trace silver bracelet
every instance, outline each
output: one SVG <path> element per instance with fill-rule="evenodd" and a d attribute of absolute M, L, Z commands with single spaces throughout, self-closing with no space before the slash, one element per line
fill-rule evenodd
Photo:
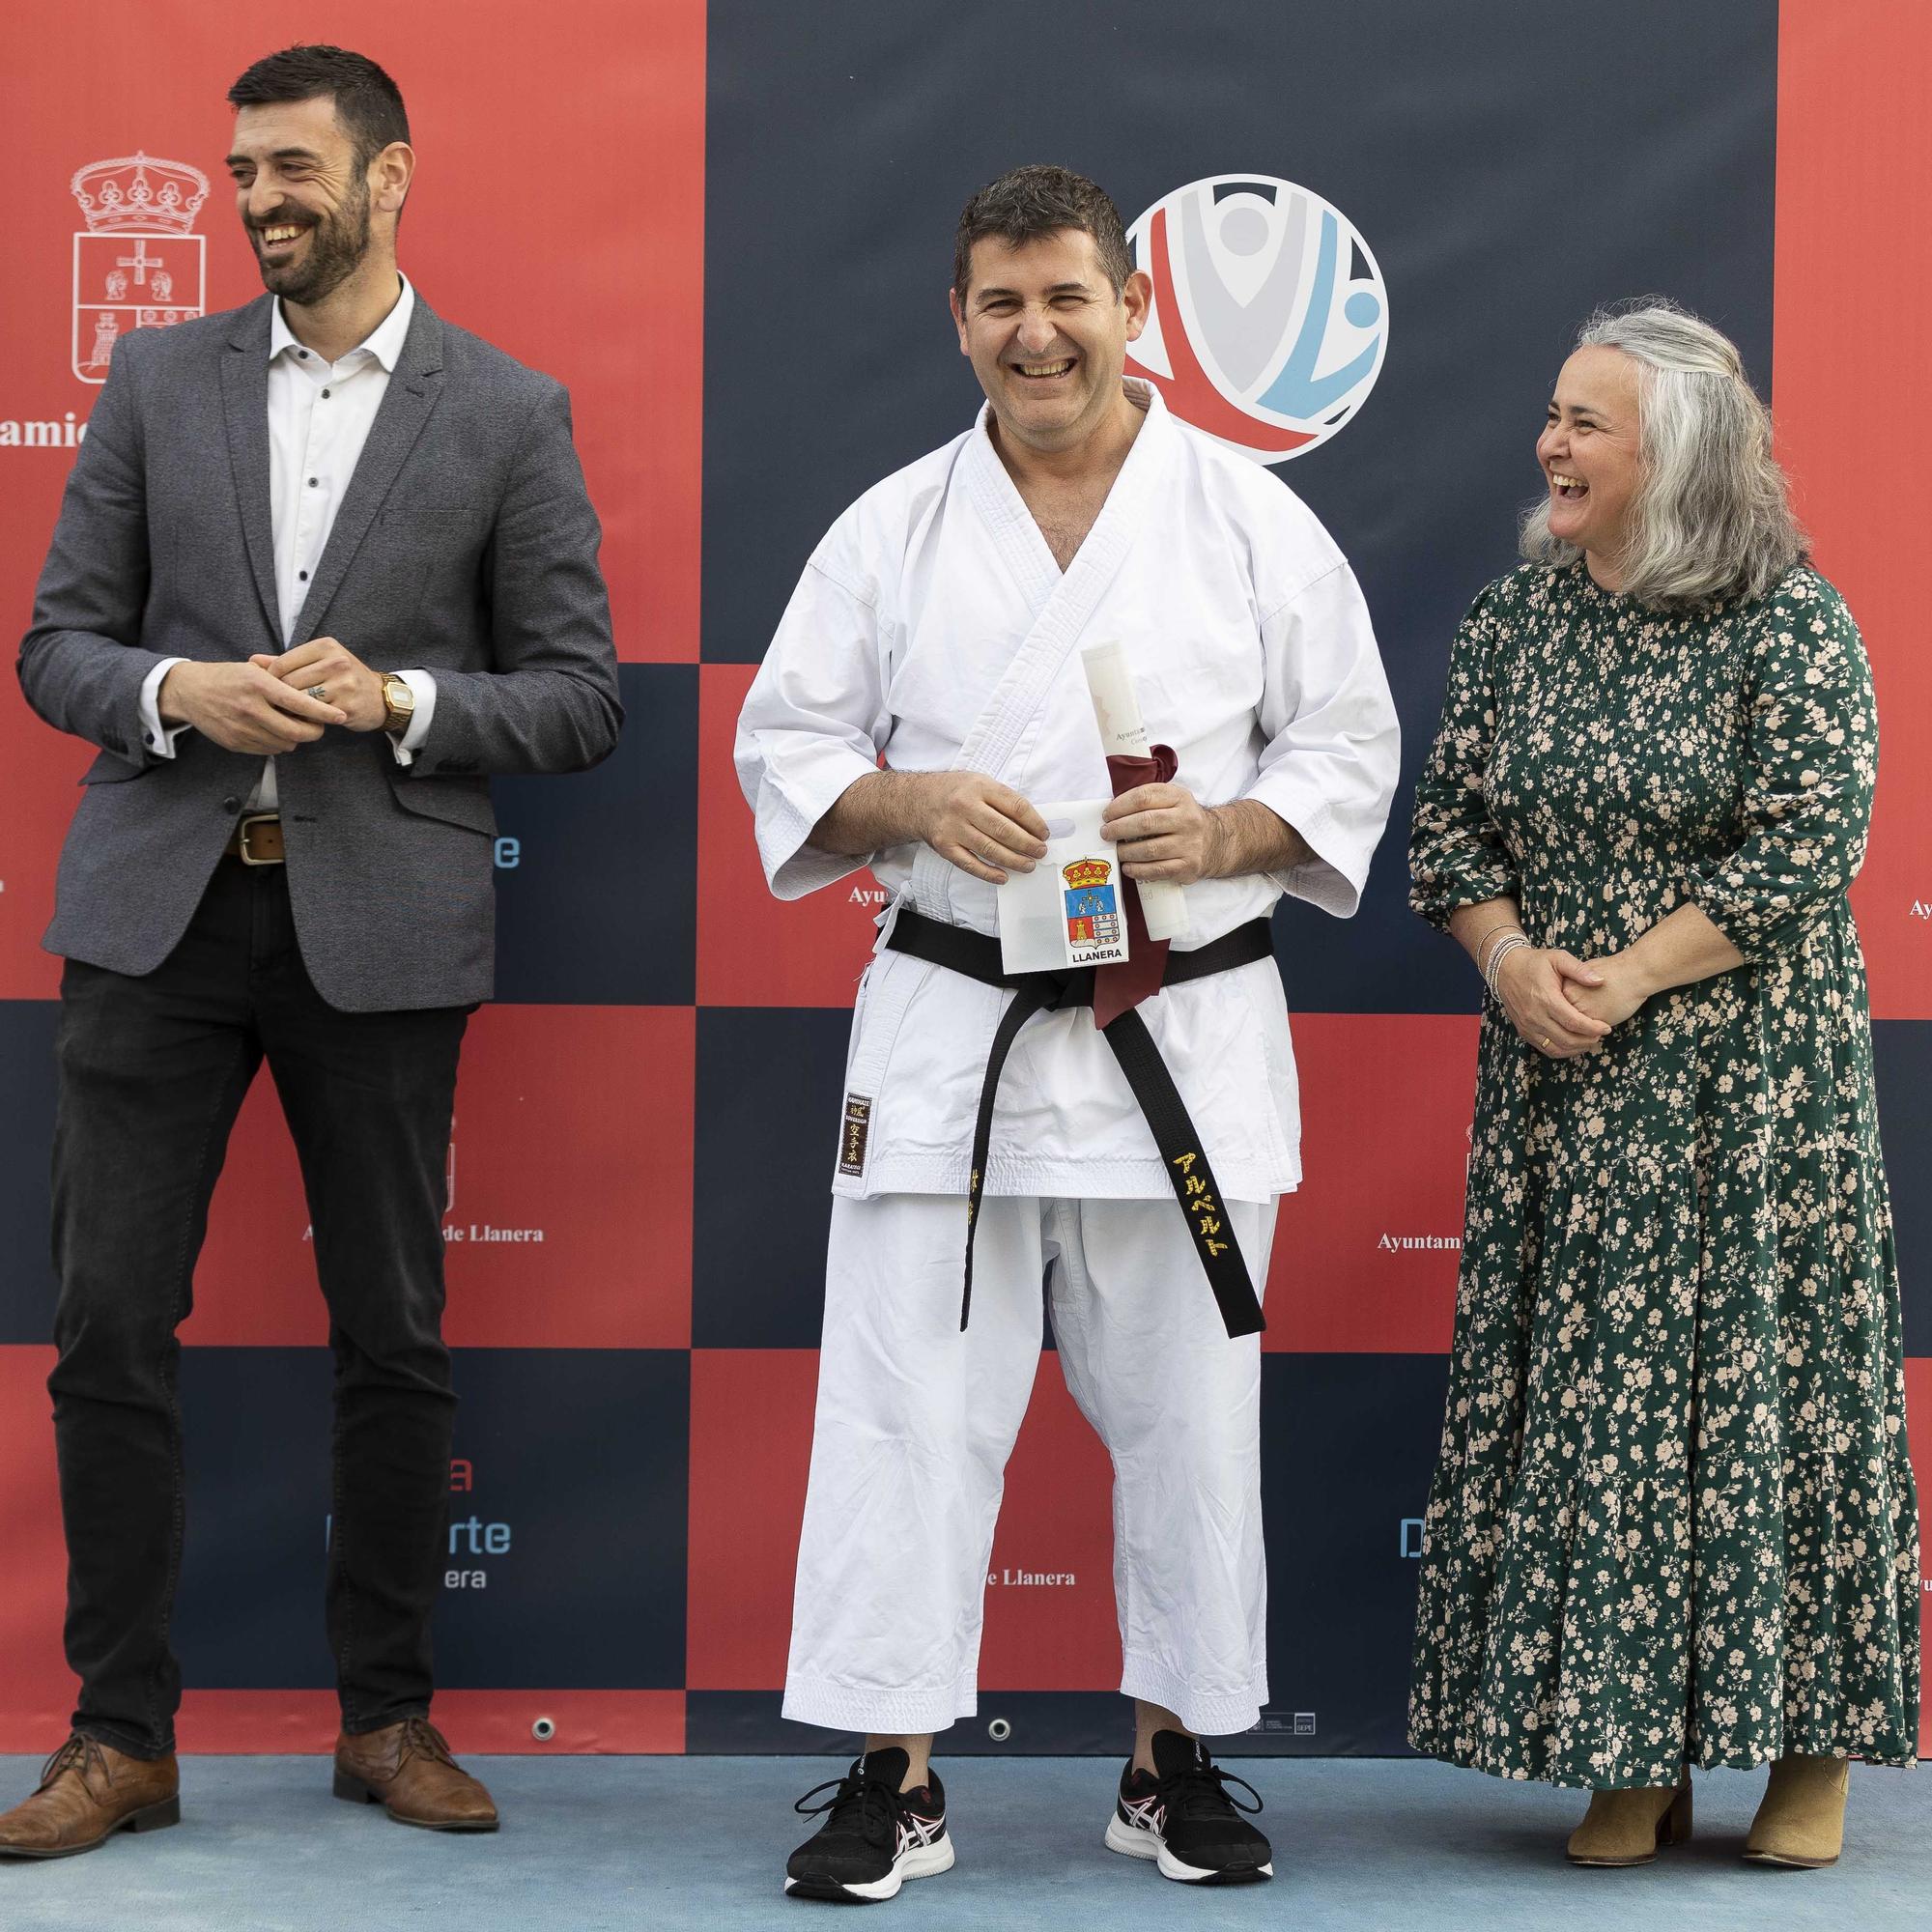
<path fill-rule="evenodd" d="M 1492 996 L 1500 999 L 1497 982 L 1498 972 L 1501 961 L 1513 951 L 1529 947 L 1531 943 L 1526 936 L 1519 933 L 1507 937 L 1500 941 L 1492 952 L 1488 967 L 1483 976 L 1487 987 Z"/>
<path fill-rule="evenodd" d="M 1479 939 L 1474 955 L 1480 973 L 1487 979 L 1488 965 L 1485 956 L 1486 948 L 1500 935 L 1514 933 L 1520 935 L 1523 930 L 1519 923 L 1505 921 L 1490 927 Z"/>

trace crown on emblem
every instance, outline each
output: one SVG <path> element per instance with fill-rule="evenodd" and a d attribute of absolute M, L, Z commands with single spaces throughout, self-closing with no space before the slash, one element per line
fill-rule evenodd
<path fill-rule="evenodd" d="M 134 156 L 96 162 L 76 171 L 70 185 L 91 233 L 188 234 L 209 191 L 209 178 L 191 164 L 156 159 L 138 152 Z"/>
<path fill-rule="evenodd" d="M 1108 862 L 1092 859 L 1081 859 L 1063 867 L 1063 875 L 1069 885 L 1077 889 L 1095 887 L 1105 884 L 1112 868 Z"/>

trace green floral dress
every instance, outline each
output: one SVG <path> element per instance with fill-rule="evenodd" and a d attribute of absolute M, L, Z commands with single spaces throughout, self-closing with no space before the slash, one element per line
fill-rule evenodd
<path fill-rule="evenodd" d="M 1865 978 L 1846 892 L 1865 846 L 1878 744 L 1868 668 L 1857 628 L 1833 586 L 1801 565 L 1763 601 L 1671 617 L 1599 589 L 1580 566 L 1521 566 L 1481 593 L 1456 636 L 1441 726 L 1418 788 L 1410 855 L 1413 907 L 1440 926 L 1456 906 L 1515 895 L 1531 940 L 1591 957 L 1624 948 L 1687 898 L 1699 905 L 1748 963 L 1653 999 L 1589 1056 L 1553 1062 L 1522 1043 L 1493 1001 L 1485 1008 L 1448 1401 L 1421 1562 L 1409 1738 L 1419 1751 L 1503 1776 L 1588 1787 L 1667 1786 L 1682 1765 L 1748 1767 L 1790 1751 L 1913 1763 L 1918 1725 L 1918 1530 L 1905 1423 L 1899 1288 L 1875 1109 Z"/>

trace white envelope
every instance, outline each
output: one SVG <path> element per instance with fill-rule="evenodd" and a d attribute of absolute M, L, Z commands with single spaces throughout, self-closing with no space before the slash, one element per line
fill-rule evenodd
<path fill-rule="evenodd" d="M 1030 873 L 1009 872 L 1006 883 L 997 888 L 997 910 L 1004 972 L 1064 971 L 1067 966 L 1118 962 L 1129 956 L 1117 848 L 1100 836 L 1101 815 L 1110 800 L 1049 803 L 1037 806 L 1049 830 L 1047 854 Z M 1087 877 L 1068 880 L 1064 868 L 1084 864 L 1090 868 Z M 1069 905 L 1068 894 L 1080 894 L 1077 905 Z M 1104 878 L 1092 868 L 1105 867 Z"/>

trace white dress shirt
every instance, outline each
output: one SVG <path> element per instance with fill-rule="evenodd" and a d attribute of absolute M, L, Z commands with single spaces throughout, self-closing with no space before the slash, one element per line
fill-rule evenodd
<path fill-rule="evenodd" d="M 272 305 L 267 411 L 270 447 L 272 542 L 283 647 L 287 649 L 332 526 L 407 337 L 414 304 L 413 289 L 402 276 L 396 305 L 364 341 L 331 365 L 299 342 L 286 325 L 279 300 Z M 388 738 L 399 763 L 409 764 L 430 730 L 436 700 L 434 677 L 419 668 L 394 672 L 411 685 L 416 703 L 406 734 Z M 179 657 L 156 664 L 143 684 L 139 705 L 147 743 L 156 756 L 174 757 L 178 739 L 188 725 L 164 725 L 158 714 L 159 686 Z M 249 811 L 274 810 L 277 805 L 274 760 L 270 756 L 246 805 Z"/>

